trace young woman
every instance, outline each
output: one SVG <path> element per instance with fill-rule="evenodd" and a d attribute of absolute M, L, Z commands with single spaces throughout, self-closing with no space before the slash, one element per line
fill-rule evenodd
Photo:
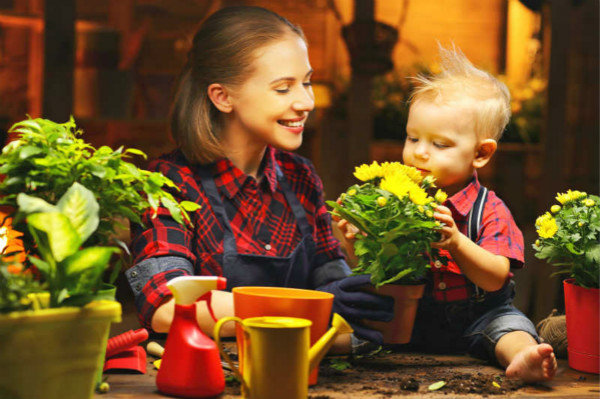
<path fill-rule="evenodd" d="M 280 286 L 323 290 L 335 294 L 334 309 L 353 325 L 356 335 L 374 341 L 381 341 L 381 335 L 358 324 L 359 319 L 390 320 L 392 299 L 356 291 L 356 287 L 368 282 L 369 276 L 348 276 L 350 272 L 331 230 L 330 219 L 324 204 L 321 182 L 310 161 L 290 152 L 301 146 L 305 121 L 315 105 L 311 82 L 312 69 L 309 61 L 306 40 L 301 29 L 275 13 L 259 7 L 234 7 L 220 10 L 207 19 L 196 34 L 176 94 L 171 117 L 171 131 L 179 149 L 150 164 L 152 169 L 160 171 L 173 180 L 180 190 L 174 193 L 179 199 L 197 202 L 202 207 L 192 215 L 193 228 L 185 228 L 174 221 L 164 209 L 154 219 L 149 212 L 142 218 L 146 228 L 134 227 L 132 247 L 136 265 L 125 273 L 135 294 L 140 319 L 144 325 L 158 332 L 167 332 L 173 316 L 174 304 L 165 282 L 179 275 L 224 275 L 228 280 L 228 290 L 235 286 L 254 285 Z M 213 306 L 217 318 L 233 314 L 232 293 L 218 290 L 213 296 Z M 198 320 L 204 331 L 211 333 L 213 324 L 205 305 L 198 305 Z M 223 333 L 233 334 L 233 326 Z"/>

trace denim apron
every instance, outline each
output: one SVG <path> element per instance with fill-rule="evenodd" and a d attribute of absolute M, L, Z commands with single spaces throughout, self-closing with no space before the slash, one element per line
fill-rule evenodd
<path fill-rule="evenodd" d="M 316 246 L 313 237 L 313 228 L 308 222 L 304 209 L 280 169 L 279 165 L 275 163 L 277 178 L 288 204 L 294 215 L 302 237 L 300 242 L 289 256 L 283 257 L 238 253 L 235 238 L 232 230 L 222 201 L 209 168 L 205 166 L 198 169 L 202 184 L 214 213 L 223 229 L 224 239 L 223 253 L 221 261 L 223 276 L 227 278 L 227 290 L 240 286 L 270 286 L 300 288 L 310 288 L 310 278 Z"/>

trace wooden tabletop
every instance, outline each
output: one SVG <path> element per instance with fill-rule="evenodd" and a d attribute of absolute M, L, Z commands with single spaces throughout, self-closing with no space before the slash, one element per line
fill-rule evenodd
<path fill-rule="evenodd" d="M 378 353 L 356 359 L 327 357 L 320 365 L 318 384 L 309 389 L 309 399 L 374 398 L 413 398 L 492 397 L 496 398 L 513 397 L 546 398 L 600 398 L 600 384 L 598 375 L 579 372 L 568 367 L 566 360 L 559 360 L 559 369 L 556 378 L 552 382 L 530 385 L 506 379 L 503 371 L 484 362 L 467 356 L 455 355 L 437 355 L 395 352 L 390 350 L 383 350 Z M 155 398 L 168 397 L 156 391 L 155 379 L 157 371 L 151 362 L 156 359 L 149 355 L 146 374 L 104 374 L 111 388 L 108 393 L 95 395 L 93 399 L 140 398 Z M 228 382 L 221 399 L 241 398 L 239 382 Z M 443 380 L 447 385 L 435 391 L 429 391 L 429 385 Z M 226 376 L 232 373 L 225 371 Z"/>

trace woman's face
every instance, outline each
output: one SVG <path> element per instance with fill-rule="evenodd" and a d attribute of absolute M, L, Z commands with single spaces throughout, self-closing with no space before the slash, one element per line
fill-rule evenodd
<path fill-rule="evenodd" d="M 224 135 L 225 143 L 256 147 L 256 145 L 269 145 L 283 150 L 292 151 L 300 147 L 305 123 L 309 113 L 314 107 L 314 96 L 310 82 L 312 70 L 308 57 L 307 45 L 301 37 L 291 33 L 278 40 L 256 50 L 251 74 L 243 84 L 230 92 L 232 108 Z"/>

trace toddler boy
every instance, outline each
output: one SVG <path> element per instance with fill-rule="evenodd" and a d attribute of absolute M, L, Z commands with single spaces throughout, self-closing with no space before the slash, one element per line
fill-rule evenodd
<path fill-rule="evenodd" d="M 513 306 L 514 286 L 509 268 L 521 268 L 524 261 L 523 237 L 506 205 L 491 191 L 480 185 L 476 171 L 487 164 L 497 149 L 497 143 L 510 117 L 510 95 L 506 86 L 491 75 L 473 66 L 460 50 L 440 48 L 442 60 L 442 72 L 432 77 L 420 76 L 416 78 L 419 84 L 412 97 L 407 126 L 407 136 L 403 152 L 404 163 L 436 178 L 436 185 L 444 190 L 450 197 L 436 209 L 435 218 L 443 223 L 441 240 L 433 245 L 450 259 L 445 265 L 438 261 L 431 267 L 425 295 L 420 302 L 411 343 L 419 348 L 438 352 L 464 350 L 474 356 L 497 361 L 506 371 L 507 377 L 520 379 L 527 382 L 550 380 L 554 377 L 557 367 L 552 347 L 540 341 L 532 322 Z M 338 226 L 346 232 L 346 238 L 353 238 L 353 229 L 345 221 L 339 221 Z"/>

